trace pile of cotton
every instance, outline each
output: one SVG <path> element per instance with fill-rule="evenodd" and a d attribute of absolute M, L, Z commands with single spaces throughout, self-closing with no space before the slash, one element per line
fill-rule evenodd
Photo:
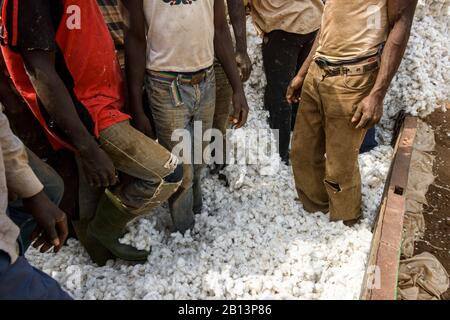
<path fill-rule="evenodd" d="M 450 0 L 420 0 L 418 5 L 407 50 L 398 72 L 393 81 L 389 92 L 385 100 L 385 116 L 380 124 L 383 128 L 379 137 L 383 142 L 388 143 L 393 123 L 392 118 L 401 110 L 415 116 L 425 117 L 438 108 L 443 107 L 450 101 L 450 42 L 448 36 L 450 29 Z"/>
<path fill-rule="evenodd" d="M 169 223 L 167 207 L 159 208 L 153 216 L 144 218 L 129 225 L 129 232 L 121 241 L 152 252 L 145 264 L 131 265 L 121 261 L 111 261 L 104 267 L 95 267 L 78 241 L 72 240 L 57 254 L 40 254 L 32 249 L 28 254 L 31 263 L 57 279 L 77 299 L 282 299 L 358 299 L 360 292 L 372 236 L 371 227 L 377 212 L 392 157 L 392 147 L 383 145 L 360 157 L 363 186 L 363 211 L 365 219 L 354 227 L 346 227 L 342 222 L 330 223 L 327 215 L 306 213 L 297 200 L 291 169 L 281 163 L 278 157 L 268 157 L 253 165 L 231 165 L 225 171 L 229 184 L 208 175 L 204 179 L 204 210 L 196 219 L 195 228 L 184 235 L 167 233 L 164 228 Z M 385 119 L 380 129 L 380 136 L 388 140 L 393 117 L 398 109 L 405 109 L 416 114 L 427 114 L 440 101 L 448 98 L 448 75 L 443 71 L 448 65 L 448 42 L 444 34 L 448 31 L 448 20 L 444 19 L 442 12 L 450 3 L 446 1 L 427 1 L 427 7 L 420 6 L 407 56 L 387 98 Z M 263 110 L 264 74 L 262 68 L 261 41 L 249 22 L 249 51 L 254 63 L 253 75 L 246 85 L 246 91 L 251 111 L 247 129 L 264 129 L 259 133 L 269 141 L 274 141 L 267 124 L 267 113 Z M 235 141 L 245 140 L 245 131 L 239 129 L 230 138 Z"/>

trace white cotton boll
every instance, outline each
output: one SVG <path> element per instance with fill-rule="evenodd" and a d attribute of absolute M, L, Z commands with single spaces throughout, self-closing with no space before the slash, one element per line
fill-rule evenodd
<path fill-rule="evenodd" d="M 388 146 L 392 137 L 393 119 L 400 109 L 424 117 L 449 98 L 450 69 L 448 32 L 450 20 L 448 16 L 449 0 L 426 0 L 419 3 L 408 49 L 403 62 L 385 100 L 385 112 L 377 134 L 382 145 L 358 158 L 361 171 L 364 221 L 350 229 L 341 222 L 329 223 L 329 215 L 306 213 L 298 202 L 291 169 L 280 163 L 279 157 L 265 158 L 259 163 L 245 166 L 231 165 L 224 170 L 231 187 L 226 187 L 214 177 L 207 176 L 203 181 L 204 211 L 197 216 L 194 230 L 183 235 L 179 233 L 169 234 L 171 220 L 167 205 L 154 210 L 151 215 L 135 221 L 128 226 L 128 233 L 119 241 L 146 250 L 152 249 L 148 262 L 137 267 L 122 261 L 109 261 L 105 267 L 98 268 L 90 260 L 86 252 L 77 241 L 72 240 L 57 254 L 40 254 L 32 249 L 26 254 L 32 264 L 57 278 L 68 292 L 78 299 L 302 299 L 358 299 L 372 237 L 371 229 L 379 206 L 393 154 L 392 148 Z M 245 86 L 251 112 L 246 127 L 250 129 L 268 129 L 268 113 L 262 109 L 265 77 L 262 67 L 261 40 L 249 23 L 249 52 L 254 64 L 252 76 Z M 231 139 L 243 139 L 243 130 L 236 130 Z M 268 130 L 265 138 L 273 139 Z"/>

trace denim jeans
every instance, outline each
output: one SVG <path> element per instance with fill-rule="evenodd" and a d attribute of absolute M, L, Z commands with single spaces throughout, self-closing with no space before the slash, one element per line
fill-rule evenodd
<path fill-rule="evenodd" d="M 0 300 L 70 300 L 72 299 L 67 293 L 63 291 L 58 283 L 48 275 L 30 265 L 26 259 L 22 256 L 19 257 L 14 264 L 11 264 L 9 255 L 0 250 Z"/>
<path fill-rule="evenodd" d="M 376 137 L 376 129 L 374 128 L 370 128 L 367 132 L 364 140 L 360 149 L 360 154 L 365 153 L 370 151 L 376 147 L 378 146 L 378 144 L 375 137 Z"/>
<path fill-rule="evenodd" d="M 43 161 L 36 156 L 31 150 L 27 149 L 29 164 L 33 171 L 44 186 L 44 191 L 50 200 L 58 206 L 64 194 L 64 185 L 63 181 L 56 171 Z M 9 215 L 11 219 L 21 230 L 20 237 L 21 249 L 24 253 L 31 244 L 30 238 L 32 233 L 36 226 L 36 222 L 30 214 L 26 212 L 23 207 L 23 203 L 21 199 L 17 199 L 16 201 L 9 203 L 8 208 Z"/>
<path fill-rule="evenodd" d="M 184 129 L 190 134 L 192 154 L 196 145 L 205 146 L 210 141 L 203 141 L 203 133 L 212 127 L 214 113 L 216 93 L 215 77 L 214 68 L 209 68 L 205 78 L 198 84 L 188 84 L 174 80 L 163 80 L 149 71 L 146 77 L 146 89 L 149 96 L 150 107 L 154 118 L 158 142 L 171 151 L 180 142 L 172 140 L 172 135 L 176 129 Z M 202 209 L 201 174 L 204 167 L 204 162 L 195 165 L 193 161 L 189 163 L 183 162 L 183 181 L 179 190 L 168 200 L 175 231 L 183 232 L 191 228 L 194 224 L 194 213 L 199 213 Z M 202 133 L 194 135 L 194 124 L 198 120 L 202 125 Z M 179 101 L 175 101 L 174 97 L 178 97 Z M 178 91 L 174 93 L 174 87 Z"/>

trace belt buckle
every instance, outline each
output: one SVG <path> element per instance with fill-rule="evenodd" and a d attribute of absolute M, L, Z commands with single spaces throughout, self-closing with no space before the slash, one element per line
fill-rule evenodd
<path fill-rule="evenodd" d="M 194 74 L 191 79 L 191 84 L 195 85 L 200 83 L 202 80 L 203 82 L 203 80 L 205 76 L 204 72 L 202 72 L 200 73 Z"/>
<path fill-rule="evenodd" d="M 328 66 L 328 64 L 326 60 L 321 58 L 316 58 L 315 61 L 318 66 L 323 69 L 327 68 Z"/>

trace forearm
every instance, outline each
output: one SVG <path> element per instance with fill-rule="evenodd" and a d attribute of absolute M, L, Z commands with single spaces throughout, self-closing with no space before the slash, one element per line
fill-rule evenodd
<path fill-rule="evenodd" d="M 240 77 L 235 58 L 230 32 L 228 26 L 225 24 L 215 28 L 214 45 L 215 53 L 222 66 L 234 92 L 243 91 L 242 83 Z"/>
<path fill-rule="evenodd" d="M 388 0 L 388 11 L 390 26 L 391 30 L 386 41 L 385 47 L 381 59 L 381 63 L 378 75 L 374 86 L 371 92 L 371 96 L 376 97 L 380 100 L 383 100 L 391 83 L 393 78 L 398 70 L 405 52 L 407 46 L 411 31 L 417 0 Z"/>
<path fill-rule="evenodd" d="M 315 54 L 319 45 L 320 37 L 320 32 L 321 32 L 320 28 L 317 32 L 316 37 L 314 41 L 313 45 L 309 54 L 299 71 L 298 74 L 300 76 L 305 77 L 312 62 Z"/>
<path fill-rule="evenodd" d="M 121 1 L 124 24 L 125 61 L 129 103 L 129 111 L 133 117 L 145 115 L 142 103 L 142 93 L 146 69 L 146 47 L 147 43 L 145 35 L 145 20 L 142 1 L 138 1 Z"/>
<path fill-rule="evenodd" d="M 97 145 L 95 140 L 84 125 L 79 117 L 70 95 L 67 89 L 62 81 L 56 73 L 47 74 L 41 70 L 34 70 L 30 73 L 30 79 L 44 107 L 54 120 L 58 126 L 68 137 L 70 141 L 80 153 L 86 153 L 95 145 Z"/>
<path fill-rule="evenodd" d="M 371 92 L 371 94 L 382 100 L 385 96 L 392 80 L 398 70 L 405 52 L 410 34 L 410 27 L 401 21 L 398 21 L 390 33 L 385 46 L 381 59 L 381 63 L 378 75 L 374 86 Z"/>
<path fill-rule="evenodd" d="M 126 73 L 128 89 L 129 105 L 129 111 L 133 117 L 140 116 L 144 114 L 142 102 L 142 93 L 146 67 L 146 59 L 145 55 L 146 47 L 145 39 L 143 41 L 132 36 L 126 36 L 125 56 L 126 66 Z"/>
<path fill-rule="evenodd" d="M 236 42 L 236 51 L 239 52 L 246 53 L 247 51 L 246 23 L 246 17 L 245 8 L 241 0 L 237 0 L 239 1 L 233 0 L 227 0 L 228 10 L 231 24 L 233 28 L 234 33 Z"/>

